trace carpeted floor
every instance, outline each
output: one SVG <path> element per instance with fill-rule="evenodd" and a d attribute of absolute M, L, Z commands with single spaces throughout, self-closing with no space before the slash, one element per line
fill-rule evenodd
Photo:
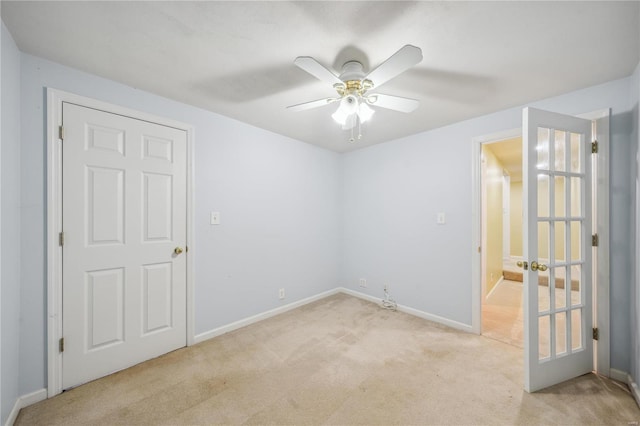
<path fill-rule="evenodd" d="M 73 424 L 77 425 L 154 424 L 188 425 L 195 424 L 414 424 L 564 424 L 627 424 L 640 421 L 640 410 L 624 385 L 590 374 L 534 394 L 522 391 L 522 350 L 494 340 L 457 331 L 402 313 L 383 310 L 374 304 L 343 294 L 339 294 L 191 347 L 182 349 L 71 390 L 21 410 L 16 425 Z"/>

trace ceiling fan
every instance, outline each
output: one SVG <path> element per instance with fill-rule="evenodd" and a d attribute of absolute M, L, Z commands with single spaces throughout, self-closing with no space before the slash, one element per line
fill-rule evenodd
<path fill-rule="evenodd" d="M 419 101 L 415 99 L 370 92 L 423 60 L 421 48 L 410 45 L 405 45 L 375 69 L 365 74 L 361 63 L 357 61 L 349 61 L 345 63 L 339 77 L 312 57 L 301 56 L 295 59 L 294 64 L 320 80 L 329 84 L 336 90 L 338 96 L 293 105 L 286 107 L 293 111 L 302 111 L 327 105 L 338 101 L 340 105 L 332 115 L 333 119 L 341 125 L 343 129 L 352 131 L 350 142 L 354 142 L 353 129 L 370 119 L 375 112 L 370 106 L 385 108 L 406 113 L 414 111 L 419 105 Z M 359 132 L 358 138 L 362 137 Z"/>

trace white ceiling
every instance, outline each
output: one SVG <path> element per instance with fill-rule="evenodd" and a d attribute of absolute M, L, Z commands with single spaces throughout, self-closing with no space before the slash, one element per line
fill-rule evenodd
<path fill-rule="evenodd" d="M 630 75 L 640 59 L 640 2 L 579 2 L 390 2 L 368 1 L 344 2 L 223 2 L 201 1 L 156 2 L 34 1 L 17 2 L 1 1 L 2 18 L 21 50 L 25 52 L 230 117 L 274 132 L 340 152 L 352 150 Z M 363 129 L 363 139 L 353 144 L 348 143 L 349 132 L 341 130 L 330 117 L 337 104 L 303 112 L 286 111 L 285 106 L 335 95 L 332 89 L 293 65 L 296 56 L 311 56 L 338 73 L 344 61 L 359 60 L 370 70 L 407 43 L 422 48 L 424 59 L 419 65 L 384 85 L 380 93 L 418 98 L 422 106 L 410 114 L 378 109 L 372 120 Z"/>

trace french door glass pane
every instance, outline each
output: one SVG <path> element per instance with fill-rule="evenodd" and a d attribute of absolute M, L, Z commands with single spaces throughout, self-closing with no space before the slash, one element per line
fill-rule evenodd
<path fill-rule="evenodd" d="M 538 142 L 536 146 L 537 156 L 537 168 L 544 170 L 549 170 L 549 129 L 543 128 L 538 128 Z"/>
<path fill-rule="evenodd" d="M 538 318 L 539 322 L 538 326 L 539 336 L 539 346 L 538 350 L 539 354 L 539 359 L 544 359 L 550 357 L 550 315 L 545 315 Z"/>
<path fill-rule="evenodd" d="M 566 246 L 565 242 L 566 236 L 565 222 L 561 221 L 556 221 L 554 224 L 555 256 L 555 262 L 563 262 L 566 258 Z"/>
<path fill-rule="evenodd" d="M 566 307 L 565 277 L 566 271 L 566 266 L 561 267 L 553 268 L 555 279 L 554 278 L 555 286 L 555 305 L 556 309 L 558 309 Z"/>
<path fill-rule="evenodd" d="M 581 221 L 570 221 L 570 230 L 571 252 L 571 260 L 575 262 L 582 260 L 581 251 L 582 244 L 581 237 Z"/>
<path fill-rule="evenodd" d="M 558 312 L 556 315 L 555 327 L 556 341 L 556 354 L 562 354 L 567 352 L 567 348 L 566 319 L 566 312 Z"/>
<path fill-rule="evenodd" d="M 549 231 L 550 233 L 549 226 L 549 222 L 543 221 L 538 223 L 538 257 L 542 259 L 549 259 L 549 244 L 550 238 Z"/>
<path fill-rule="evenodd" d="M 580 141 L 582 135 L 574 133 L 570 133 L 570 158 L 571 172 L 579 173 L 583 173 L 582 156 L 582 149 Z"/>
<path fill-rule="evenodd" d="M 571 177 L 570 179 L 571 215 L 573 217 L 582 217 L 581 194 L 581 183 L 582 179 L 578 177 Z"/>
<path fill-rule="evenodd" d="M 554 163 L 555 167 L 554 170 L 559 171 L 566 171 L 566 143 L 565 139 L 567 134 L 563 131 L 556 130 L 555 133 L 554 143 L 555 147 L 554 152 L 555 159 Z"/>
<path fill-rule="evenodd" d="M 571 277 L 571 298 L 572 306 L 579 305 L 582 303 L 582 275 L 581 277 L 582 268 L 580 264 L 576 264 L 571 266 L 571 271 L 570 269 Z"/>
<path fill-rule="evenodd" d="M 538 311 L 541 312 L 550 311 L 551 291 L 552 287 L 549 281 L 549 274 L 550 270 L 546 270 L 548 271 L 538 273 Z"/>
<path fill-rule="evenodd" d="M 571 340 L 572 342 L 571 346 L 572 352 L 576 351 L 582 348 L 582 309 L 579 308 L 571 310 L 571 326 L 572 336 Z"/>
<path fill-rule="evenodd" d="M 538 176 L 538 217 L 549 217 L 550 213 L 549 206 L 550 205 L 549 182 L 550 180 L 549 175 L 540 173 Z"/>
<path fill-rule="evenodd" d="M 566 178 L 563 176 L 554 176 L 554 189 L 555 195 L 554 199 L 555 203 L 554 213 L 557 218 L 561 218 L 565 217 L 566 207 L 566 195 L 565 184 Z"/>

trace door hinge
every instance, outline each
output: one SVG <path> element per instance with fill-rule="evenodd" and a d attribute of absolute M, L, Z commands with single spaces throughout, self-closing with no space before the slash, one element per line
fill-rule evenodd
<path fill-rule="evenodd" d="M 59 352 L 64 352 L 65 345 L 64 338 L 60 338 L 59 341 Z"/>
<path fill-rule="evenodd" d="M 64 246 L 64 232 L 60 232 L 59 235 L 59 246 Z"/>
<path fill-rule="evenodd" d="M 593 234 L 592 237 L 592 245 L 593 247 L 597 247 L 599 243 L 599 239 L 598 234 Z"/>
<path fill-rule="evenodd" d="M 598 141 L 596 140 L 597 141 L 593 141 L 591 145 L 591 151 L 593 154 L 598 153 Z"/>
<path fill-rule="evenodd" d="M 599 340 L 599 332 L 598 328 L 593 328 L 592 330 L 593 340 Z"/>
<path fill-rule="evenodd" d="M 64 139 L 64 128 L 63 126 L 59 126 L 59 139 L 62 140 Z"/>

